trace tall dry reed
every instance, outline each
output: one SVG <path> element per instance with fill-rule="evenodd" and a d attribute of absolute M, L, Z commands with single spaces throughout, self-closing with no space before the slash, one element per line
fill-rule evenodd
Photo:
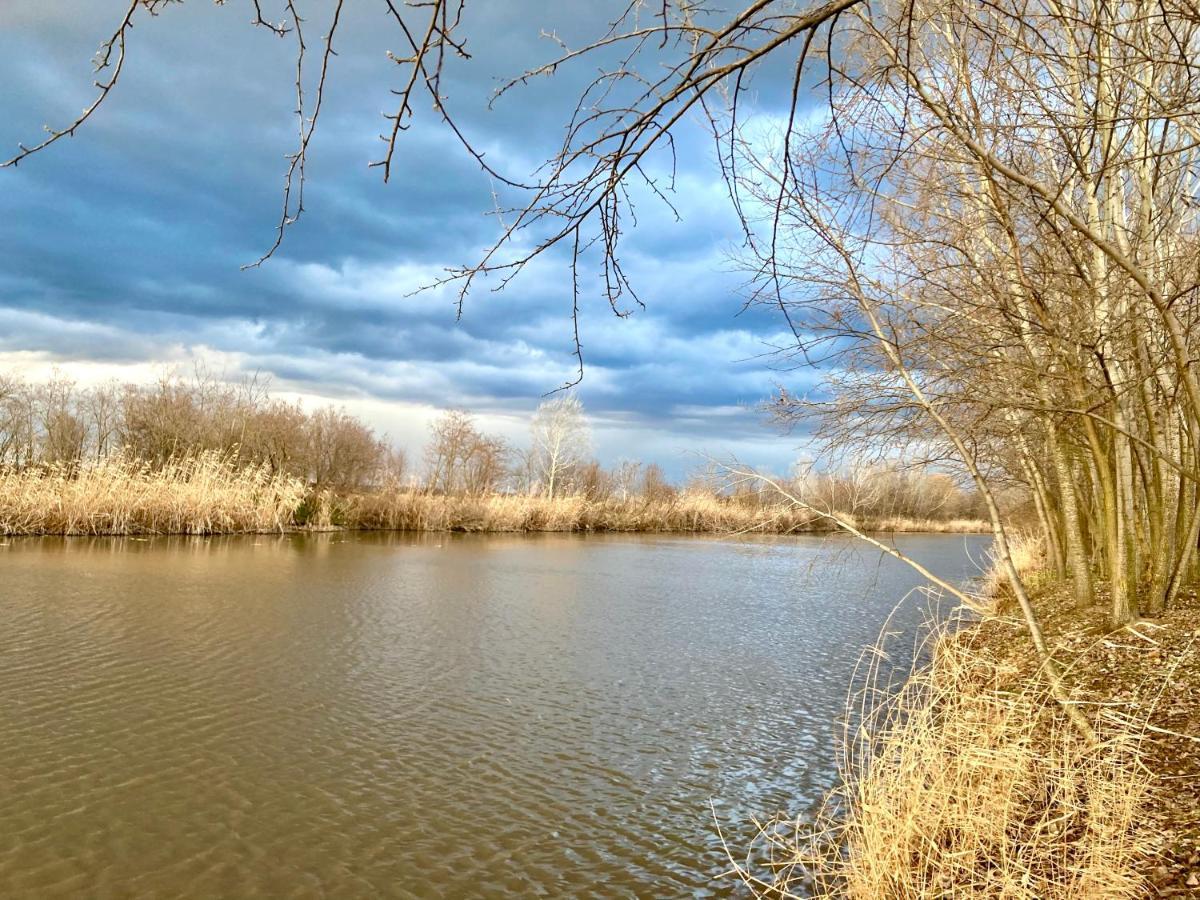
<path fill-rule="evenodd" d="M 1135 725 L 1108 723 L 1095 746 L 1084 741 L 1043 686 L 1023 684 L 1014 667 L 974 644 L 972 629 L 956 633 L 948 625 L 934 634 L 932 660 L 915 671 L 898 695 L 864 690 L 852 711 L 839 788 L 814 822 L 770 822 L 738 871 L 760 896 L 848 897 L 857 900 L 913 900 L 936 897 L 1019 898 L 1023 900 L 1085 900 L 1142 896 L 1146 886 L 1141 871 L 1146 850 L 1135 826 L 1150 801 L 1148 780 L 1140 761 L 1141 735 Z"/>
<path fill-rule="evenodd" d="M 642 498 L 591 500 L 578 496 L 547 498 L 502 494 L 480 496 L 442 495 L 402 489 L 389 489 L 348 499 L 341 517 L 347 525 L 359 528 L 448 531 L 604 531 L 682 533 L 794 533 L 830 531 L 829 521 L 784 501 L 774 505 L 751 505 L 703 491 L 684 491 L 663 499 Z M 859 523 L 866 530 L 906 532 L 926 531 L 977 532 L 986 530 L 986 524 L 972 520 L 922 520 L 890 518 Z"/>
<path fill-rule="evenodd" d="M 653 499 L 635 496 L 624 499 L 589 500 L 581 496 L 537 497 L 510 494 L 442 495 L 393 486 L 370 492 L 341 496 L 326 490 L 310 490 L 295 476 L 273 473 L 265 466 L 243 465 L 231 456 L 207 451 L 152 466 L 124 453 L 92 463 L 0 469 L 0 535 L 64 534 L 223 533 L 291 529 L 322 530 L 334 527 L 426 531 L 521 532 L 609 531 L 679 533 L 794 533 L 829 531 L 829 521 L 781 500 L 777 505 L 749 503 L 703 491 L 688 490 Z M 980 531 L 984 524 L 968 520 L 917 520 L 893 518 L 858 524 L 865 529 L 885 531 Z"/>
<path fill-rule="evenodd" d="M 153 468 L 129 456 L 118 455 L 90 464 L 0 470 L 0 535 L 73 535 L 198 534 L 281 531 L 289 527 L 306 491 L 302 482 L 292 476 L 273 474 L 264 466 L 237 467 L 232 460 L 217 453 L 200 453 Z"/>
<path fill-rule="evenodd" d="M 1044 539 L 1039 535 L 1025 531 L 1011 531 L 1008 535 L 1010 556 L 1022 580 L 1031 588 L 1050 576 L 1046 564 Z M 992 557 L 978 587 L 979 596 L 996 600 L 1012 595 L 1008 578 L 998 560 Z"/>

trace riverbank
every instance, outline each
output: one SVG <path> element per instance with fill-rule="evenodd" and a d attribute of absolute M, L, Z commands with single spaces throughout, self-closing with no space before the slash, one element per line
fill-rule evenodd
<path fill-rule="evenodd" d="M 982 618 L 959 629 L 953 623 L 932 632 L 930 657 L 897 694 L 869 676 L 851 705 L 851 726 L 846 732 L 840 785 L 822 815 L 780 839 L 780 823 L 764 831 L 758 851 L 759 893 L 768 896 L 811 888 L 819 897 L 885 897 L 974 896 L 1085 900 L 1091 898 L 1200 896 L 1200 600 L 1190 591 L 1162 618 L 1111 630 L 1103 595 L 1091 609 L 1074 609 L 1068 588 L 1027 570 L 1034 603 L 1052 653 L 1062 668 L 1072 702 L 1085 712 L 1099 739 L 1089 746 L 1050 695 L 1020 617 L 1003 594 Z"/>
<path fill-rule="evenodd" d="M 1077 703 L 1090 712 L 1101 728 L 1126 734 L 1135 742 L 1136 762 L 1148 787 L 1132 822 L 1132 835 L 1144 849 L 1138 868 L 1147 883 L 1143 887 L 1152 897 L 1200 896 L 1200 600 L 1195 589 L 1182 591 L 1173 607 L 1155 620 L 1141 620 L 1114 632 L 1107 624 L 1108 594 L 1101 588 L 1093 608 L 1073 609 L 1068 586 L 1043 581 L 1033 599 L 1051 651 L 1062 667 Z M 982 622 L 973 638 L 977 647 L 1012 666 L 1011 684 L 1020 684 L 1036 677 L 1037 664 L 1022 635 L 1023 625 L 1004 608 L 999 615 Z"/>
<path fill-rule="evenodd" d="M 839 530 L 831 521 L 786 502 L 748 503 L 706 492 L 683 491 L 661 500 L 634 496 L 627 499 L 590 500 L 581 496 L 547 498 L 500 494 L 481 497 L 444 496 L 410 491 L 361 495 L 346 499 L 344 516 L 346 526 L 362 529 L 487 532 L 602 532 L 693 533 L 825 533 Z M 881 532 L 983 533 L 990 530 L 983 521 L 962 519 L 915 519 L 899 517 L 856 518 L 839 513 L 842 519 L 856 522 L 863 530 Z"/>
<path fill-rule="evenodd" d="M 0 471 L 0 535 L 78 535 L 225 534 L 338 529 L 373 530 L 500 532 L 796 533 L 818 533 L 836 530 L 830 521 L 785 501 L 749 496 L 725 496 L 702 490 L 669 491 L 658 497 L 633 496 L 592 500 L 582 495 L 548 498 L 499 493 L 480 496 L 446 495 L 398 487 L 350 494 L 311 490 L 299 479 L 258 466 L 236 466 L 216 455 L 200 455 L 154 468 L 120 457 L 76 469 L 61 467 Z M 979 520 L 878 516 L 857 520 L 860 529 L 881 532 L 977 533 L 990 530 Z M 854 516 L 838 513 L 844 519 L 855 521 Z"/>

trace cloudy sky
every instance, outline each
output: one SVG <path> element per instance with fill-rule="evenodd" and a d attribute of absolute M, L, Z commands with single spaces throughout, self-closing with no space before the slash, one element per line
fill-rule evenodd
<path fill-rule="evenodd" d="M 475 291 L 457 322 L 453 291 L 414 292 L 451 267 L 473 260 L 497 233 L 490 183 L 425 107 L 403 139 L 390 185 L 366 165 L 381 153 L 377 136 L 402 72 L 385 55 L 400 42 L 379 1 L 348 2 L 320 130 L 311 147 L 305 215 L 273 259 L 257 270 L 240 270 L 270 246 L 279 209 L 284 159 L 295 142 L 293 44 L 249 26 L 250 0 L 191 1 L 137 22 L 120 87 L 78 135 L 0 175 L 0 368 L 37 376 L 55 365 L 80 378 L 146 379 L 170 365 L 186 371 L 198 360 L 227 374 L 269 372 L 278 393 L 344 404 L 414 451 L 437 409 L 462 406 L 519 443 L 536 403 L 574 374 L 569 270 L 562 256 L 542 258 L 503 292 Z M 696 450 L 781 468 L 798 455 L 798 438 L 773 434 L 756 408 L 780 379 L 796 388 L 798 375 L 774 372 L 763 355 L 781 339 L 781 322 L 766 310 L 741 311 L 744 278 L 730 261 L 740 235 L 714 166 L 712 147 L 697 123 L 679 132 L 678 222 L 668 208 L 645 198 L 621 256 L 648 307 L 623 320 L 612 315 L 593 273 L 584 272 L 581 334 L 587 368 L 578 393 L 593 418 L 596 450 L 603 462 L 627 455 L 657 459 L 678 475 L 697 463 Z M 557 139 L 582 82 L 595 74 L 594 62 L 512 94 L 490 112 L 486 103 L 498 80 L 554 55 L 547 31 L 573 44 L 594 33 L 622 2 L 507 0 L 468 5 L 466 35 L 473 57 L 450 71 L 449 100 L 466 130 L 500 169 L 526 176 Z M 44 124 L 68 122 L 92 97 L 89 59 L 121 13 L 125 0 L 3 0 L 0 17 L 0 149 L 36 141 Z M 307 41 L 318 45 L 329 4 L 312 2 Z M 769 84 L 753 95 L 765 117 L 772 113 Z"/>

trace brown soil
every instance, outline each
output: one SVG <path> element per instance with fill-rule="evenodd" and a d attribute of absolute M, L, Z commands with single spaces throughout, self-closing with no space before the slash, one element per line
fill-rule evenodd
<path fill-rule="evenodd" d="M 1048 587 L 1036 592 L 1035 603 L 1054 656 L 1065 671 L 1074 696 L 1081 698 L 1095 714 L 1131 721 L 1144 730 L 1144 761 L 1154 781 L 1154 803 L 1143 824 L 1147 841 L 1156 851 L 1146 862 L 1152 897 L 1200 897 L 1200 602 L 1194 592 L 1181 597 L 1175 608 L 1157 620 L 1143 620 L 1115 632 L 1107 625 L 1104 604 L 1085 610 L 1072 610 L 1062 588 Z M 971 637 L 1018 666 L 1026 677 L 1035 677 L 1036 666 L 1021 624 L 1007 609 L 981 624 Z"/>

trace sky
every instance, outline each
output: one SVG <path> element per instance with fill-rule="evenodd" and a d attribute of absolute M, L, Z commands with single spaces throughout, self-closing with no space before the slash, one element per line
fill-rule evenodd
<path fill-rule="evenodd" d="M 314 405 L 333 401 L 366 419 L 411 453 L 419 453 L 429 423 L 443 408 L 462 407 L 520 446 L 537 403 L 575 375 L 570 271 L 563 254 L 544 256 L 499 294 L 485 287 L 470 294 L 459 319 L 453 289 L 422 290 L 451 267 L 472 261 L 498 234 L 491 183 L 424 104 L 401 142 L 391 183 L 366 164 L 380 157 L 379 133 L 403 73 L 386 56 L 400 41 L 382 2 L 350 0 L 341 24 L 320 128 L 310 148 L 305 212 L 274 257 L 259 268 L 242 271 L 270 246 L 279 215 L 284 156 L 295 147 L 294 45 L 250 25 L 251 0 L 192 0 L 136 21 L 119 87 L 78 134 L 0 174 L 0 370 L 38 378 L 57 368 L 84 383 L 112 377 L 135 382 L 200 364 L 231 379 L 253 373 L 269 376 L 276 394 Z M 657 461 L 678 478 L 713 454 L 779 470 L 806 453 L 799 438 L 772 431 L 759 408 L 780 382 L 801 391 L 810 375 L 775 371 L 766 355 L 783 341 L 782 321 L 767 309 L 744 309 L 745 276 L 734 263 L 741 235 L 717 170 L 710 138 L 693 122 L 678 131 L 677 217 L 662 203 L 638 196 L 638 225 L 627 234 L 621 257 L 646 306 L 624 319 L 612 315 L 594 271 L 583 271 L 580 328 L 586 371 L 576 390 L 591 418 L 596 455 L 605 464 L 626 456 Z M 454 62 L 448 73 L 447 99 L 464 129 L 500 169 L 525 177 L 547 155 L 595 62 L 561 70 L 487 107 L 498 81 L 555 55 L 551 32 L 571 45 L 597 33 L 622 2 L 506 0 L 468 5 L 464 31 L 473 59 Z M 89 60 L 124 10 L 125 0 L 3 0 L 0 17 L 0 151 L 37 141 L 45 124 L 69 122 L 94 96 Z M 307 36 L 311 53 L 319 44 L 330 4 L 311 2 Z M 770 75 L 750 98 L 766 119 L 773 115 Z"/>

